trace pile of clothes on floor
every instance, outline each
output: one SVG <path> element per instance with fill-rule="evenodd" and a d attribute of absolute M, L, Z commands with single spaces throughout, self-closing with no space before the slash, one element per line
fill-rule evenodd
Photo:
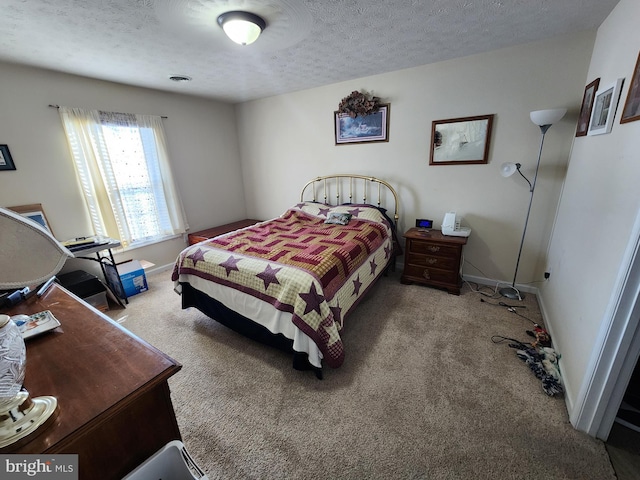
<path fill-rule="evenodd" d="M 558 395 L 564 393 L 558 363 L 559 356 L 551 346 L 549 334 L 537 325 L 533 331 L 527 331 L 527 333 L 536 337 L 536 340 L 529 345 L 519 342 L 509 344 L 509 346 L 516 349 L 516 355 L 528 365 L 537 378 L 541 380 L 543 389 L 547 395 L 552 396 Z M 540 340 L 540 336 L 547 339 L 545 340 Z"/>
<path fill-rule="evenodd" d="M 511 342 L 509 346 L 515 349 L 517 357 L 524 361 L 537 378 L 541 380 L 543 389 L 547 395 L 551 396 L 562 395 L 564 391 L 558 363 L 560 356 L 551 346 L 551 339 L 549 334 L 543 327 L 533 322 L 534 329 L 525 332 L 535 340 L 530 343 L 524 343 L 512 338 L 499 336 L 495 336 L 491 339 L 495 343 L 499 343 L 506 340 Z M 500 306 L 510 307 L 509 310 L 521 316 L 513 307 L 500 302 Z"/>

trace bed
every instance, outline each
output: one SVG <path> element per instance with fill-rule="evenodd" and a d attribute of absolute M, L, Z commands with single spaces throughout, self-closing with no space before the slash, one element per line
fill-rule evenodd
<path fill-rule="evenodd" d="M 358 175 L 337 174 L 313 179 L 303 187 L 299 202 L 276 218 L 195 244 L 183 250 L 177 258 L 172 275 L 176 292 L 182 296 L 182 308 L 195 307 L 208 316 L 242 334 L 293 353 L 293 367 L 299 369 L 311 369 L 322 379 L 322 364 L 335 368 L 343 364 L 345 354 L 341 334 L 347 316 L 387 269 L 395 267 L 395 258 L 400 253 L 395 230 L 398 222 L 398 196 L 390 184 L 377 178 Z M 378 198 L 374 205 L 368 199 L 370 195 Z M 393 207 L 387 211 L 385 204 Z"/>

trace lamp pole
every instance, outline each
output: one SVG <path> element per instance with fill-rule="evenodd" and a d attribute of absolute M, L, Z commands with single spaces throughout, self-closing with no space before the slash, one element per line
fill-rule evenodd
<path fill-rule="evenodd" d="M 518 173 L 530 184 L 530 199 L 526 216 L 516 264 L 512 285 L 509 287 L 505 287 L 499 290 L 499 293 L 503 296 L 508 298 L 521 300 L 523 296 L 515 286 L 518 270 L 528 224 L 538 173 L 546 131 L 551 127 L 551 124 L 539 126 L 541 133 L 541 138 L 538 157 L 533 182 L 531 182 L 524 176 L 520 170 L 520 164 L 517 164 Z"/>
<path fill-rule="evenodd" d="M 533 197 L 541 160 L 541 156 L 546 132 L 553 124 L 562 119 L 566 112 L 566 108 L 556 108 L 558 109 L 540 110 L 530 112 L 530 120 L 540 127 L 541 137 L 540 145 L 533 183 L 529 181 L 520 170 L 521 164 L 504 164 L 502 170 L 502 175 L 506 177 L 514 173 L 516 169 L 521 176 L 526 180 L 530 187 L 530 199 L 525 221 L 512 284 L 499 290 L 500 294 L 508 298 L 521 300 L 523 297 L 515 286 L 522 251 L 532 205 Z"/>

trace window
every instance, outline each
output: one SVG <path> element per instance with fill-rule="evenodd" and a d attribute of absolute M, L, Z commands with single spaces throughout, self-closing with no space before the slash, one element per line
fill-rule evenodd
<path fill-rule="evenodd" d="M 187 227 L 179 196 L 173 180 L 169 163 L 161 118 L 156 116 L 116 113 L 60 107 L 59 111 L 61 116 L 78 175 L 96 234 L 119 239 L 125 248 L 159 241 L 186 231 Z"/>

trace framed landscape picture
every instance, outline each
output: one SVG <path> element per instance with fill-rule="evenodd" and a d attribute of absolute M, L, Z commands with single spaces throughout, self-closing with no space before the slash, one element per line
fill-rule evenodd
<path fill-rule="evenodd" d="M 608 84 L 597 90 L 588 130 L 588 135 L 592 135 L 607 134 L 611 132 L 624 78 L 618 78 L 615 82 Z"/>
<path fill-rule="evenodd" d="M 640 120 L 640 52 L 636 63 L 631 82 L 620 121 L 621 124 L 638 120 Z"/>
<path fill-rule="evenodd" d="M 380 107 L 378 111 L 369 115 L 352 117 L 347 114 L 343 114 L 338 112 L 334 112 L 335 140 L 336 145 L 355 143 L 384 142 L 388 142 L 389 124 L 389 103 Z"/>
<path fill-rule="evenodd" d="M 586 136 L 589 124 L 594 102 L 596 92 L 598 89 L 600 78 L 597 78 L 585 87 L 581 110 L 580 111 L 576 133 L 575 137 Z"/>
<path fill-rule="evenodd" d="M 494 114 L 487 115 L 432 121 L 432 136 L 429 165 L 481 164 L 487 164 Z"/>

